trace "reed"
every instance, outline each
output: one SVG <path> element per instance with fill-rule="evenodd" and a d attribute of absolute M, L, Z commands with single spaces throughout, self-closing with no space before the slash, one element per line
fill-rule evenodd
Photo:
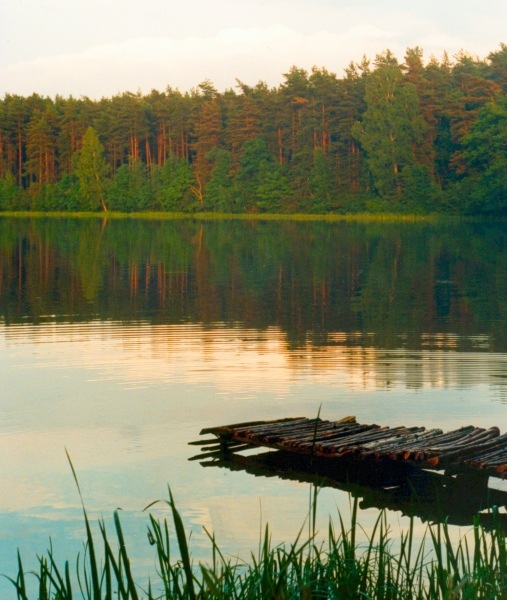
<path fill-rule="evenodd" d="M 19 600 L 34 600 L 29 594 L 28 577 L 37 578 L 38 600 L 114 600 L 212 599 L 263 600 L 313 599 L 446 600 L 507 600 L 507 562 L 505 538 L 499 527 L 488 533 L 477 521 L 472 528 L 472 536 L 462 538 L 457 544 L 452 544 L 447 523 L 429 526 L 423 543 L 414 542 L 413 521 L 398 540 L 398 550 L 393 552 L 394 538 L 388 526 L 385 513 L 380 513 L 371 533 L 362 544 L 358 540 L 362 531 L 358 521 L 358 501 L 353 501 L 350 525 L 338 516 L 338 530 L 330 520 L 326 543 L 316 543 L 315 518 L 318 490 L 314 488 L 309 516 L 310 527 L 307 539 L 303 539 L 303 526 L 293 543 L 273 546 L 269 526 L 264 527 L 257 554 L 253 553 L 248 561 L 227 558 L 221 550 L 213 534 L 205 530 L 211 545 L 210 564 L 193 563 L 182 519 L 170 489 L 167 503 L 171 510 L 172 522 L 161 521 L 149 513 L 148 540 L 155 550 L 158 567 L 157 575 L 144 589 L 134 581 L 118 512 L 114 513 L 115 534 L 110 536 L 103 521 L 98 522 L 100 536 L 95 537 L 83 503 L 86 538 L 84 554 L 76 559 L 74 578 L 67 560 L 62 567 L 58 566 L 50 546 L 46 556 L 39 557 L 37 572 L 26 573 L 19 555 L 17 577 L 10 578 Z M 171 542 L 176 543 L 177 557 L 171 555 Z"/>

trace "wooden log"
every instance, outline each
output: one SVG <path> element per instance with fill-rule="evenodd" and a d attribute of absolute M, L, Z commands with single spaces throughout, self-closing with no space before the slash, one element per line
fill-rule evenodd
<path fill-rule="evenodd" d="M 359 433 L 348 436 L 345 436 L 339 439 L 337 445 L 335 440 L 330 440 L 322 443 L 322 447 L 335 445 L 338 446 L 342 446 L 348 444 L 354 444 L 369 440 L 372 441 L 378 436 L 382 437 L 388 435 L 392 430 L 388 427 L 381 427 L 377 425 L 371 427 L 367 430 Z"/>
<path fill-rule="evenodd" d="M 384 439 L 364 442 L 362 445 L 366 450 L 382 447 L 390 448 L 394 446 L 406 445 L 409 440 L 413 439 L 413 436 L 419 432 L 423 432 L 423 428 L 413 428 L 409 429 L 401 428 L 398 430 L 392 430 L 393 435 Z"/>
<path fill-rule="evenodd" d="M 238 434 L 234 434 L 235 439 L 248 440 L 255 440 L 259 442 L 269 443 L 273 443 L 281 439 L 289 440 L 294 439 L 313 438 L 316 434 L 316 429 L 315 425 L 305 426 L 301 425 L 293 428 L 288 428 L 281 430 L 257 433 L 252 434 L 249 432 Z"/>
<path fill-rule="evenodd" d="M 379 440 L 389 438 L 401 432 L 404 428 L 391 428 L 387 427 L 385 428 L 379 428 L 378 430 L 370 432 L 366 432 L 363 434 L 359 434 L 342 440 L 342 444 L 346 444 L 351 443 L 355 445 L 362 445 L 373 442 Z"/>
<path fill-rule="evenodd" d="M 406 452 L 415 451 L 419 450 L 424 447 L 425 444 L 438 442 L 440 438 L 442 433 L 442 429 L 433 429 L 426 431 L 424 431 L 419 434 L 414 435 L 413 440 L 407 440 L 404 450 Z"/>
<path fill-rule="evenodd" d="M 297 441 L 303 442 L 315 440 L 320 440 L 324 438 L 329 439 L 333 439 L 335 430 L 330 429 L 319 426 L 318 428 L 314 427 L 303 429 L 297 429 L 289 432 L 283 435 L 283 440 L 288 440 L 297 439 Z M 276 436 L 269 435 L 262 438 L 269 442 L 271 438 L 280 437 L 278 433 Z"/>
<path fill-rule="evenodd" d="M 503 454 L 507 454 L 507 439 L 503 439 L 497 438 L 497 442 L 491 450 L 486 450 L 468 460 L 472 461 L 476 460 L 481 461 L 489 460 Z"/>
<path fill-rule="evenodd" d="M 202 440 L 198 440 L 190 442 L 188 442 L 188 445 L 197 446 L 203 446 L 212 444 L 216 444 L 220 439 L 224 439 L 221 437 L 216 437 L 212 439 Z"/>
<path fill-rule="evenodd" d="M 357 423 L 356 418 L 356 416 L 347 416 L 333 422 L 334 423 L 339 425 L 344 424 L 355 424 Z"/>
<path fill-rule="evenodd" d="M 503 456 L 501 460 L 489 461 L 485 462 L 483 466 L 483 468 L 490 468 L 497 469 L 498 467 L 502 467 L 503 465 L 507 465 L 507 457 Z"/>
<path fill-rule="evenodd" d="M 456 443 L 457 442 L 476 430 L 473 426 L 468 426 L 463 428 L 449 432 L 436 435 L 432 441 L 432 445 L 437 446 L 443 446 Z"/>
<path fill-rule="evenodd" d="M 280 423 L 298 420 L 306 420 L 306 417 L 295 417 L 291 418 L 287 418 L 268 421 L 259 421 L 261 420 L 240 423 L 236 423 L 208 428 L 201 429 L 200 435 L 204 435 L 210 433 L 220 432 L 229 429 L 235 429 L 239 428 L 260 426 L 268 424 L 276 423 Z"/>
<path fill-rule="evenodd" d="M 239 445 L 229 447 L 225 450 L 220 448 L 216 450 L 203 453 L 193 456 L 187 459 L 190 461 L 204 460 L 208 458 L 221 457 L 227 456 L 227 454 L 232 453 L 238 452 L 252 447 L 247 444 L 237 444 Z"/>
<path fill-rule="evenodd" d="M 410 446 L 407 446 L 402 453 L 402 458 L 406 460 L 424 460 L 429 457 L 443 453 L 447 448 L 451 448 L 455 449 L 459 447 L 460 442 L 462 442 L 464 438 L 463 432 L 471 428 L 462 428 L 464 429 L 452 432 L 452 437 L 447 435 L 441 436 L 440 435 L 421 440 L 423 443 L 418 442 Z M 449 443 L 449 439 L 453 439 L 452 444 Z M 444 444 L 441 443 L 444 438 L 446 443 Z"/>
<path fill-rule="evenodd" d="M 487 441 L 479 445 L 469 446 L 463 447 L 456 450 L 444 453 L 434 458 L 438 459 L 431 464 L 439 464 L 454 461 L 458 458 L 462 460 L 466 457 L 472 458 L 475 455 L 479 455 L 483 450 L 494 448 L 500 438 L 498 437 Z"/>
<path fill-rule="evenodd" d="M 503 464 L 507 464 L 507 452 L 505 448 L 502 449 L 484 456 L 475 456 L 471 459 L 465 460 L 464 462 L 469 465 L 474 467 L 481 468 L 495 468 Z"/>
<path fill-rule="evenodd" d="M 254 437 L 259 437 L 278 434 L 284 434 L 289 431 L 299 430 L 308 428 L 315 427 L 315 423 L 319 423 L 321 421 L 305 419 L 301 421 L 296 422 L 270 426 L 271 427 L 246 428 L 231 430 L 231 432 L 234 436 L 239 438 Z"/>
<path fill-rule="evenodd" d="M 410 435 L 403 435 L 399 438 L 398 448 L 386 449 L 386 451 L 390 451 L 402 453 L 413 449 L 416 450 L 420 448 L 422 443 L 423 443 L 427 440 L 431 440 L 442 430 L 434 429 L 427 431 L 423 428 L 416 428 L 416 431 L 411 430 Z M 379 446 L 376 450 L 382 450 Z"/>
<path fill-rule="evenodd" d="M 395 460 L 399 458 L 406 451 L 407 443 L 407 436 L 403 435 L 393 437 L 375 442 L 368 443 L 362 445 L 365 449 L 365 456 L 373 456 L 379 458 L 383 455 L 387 455 Z"/>
<path fill-rule="evenodd" d="M 283 450 L 306 455 L 310 454 L 330 458 L 353 457 L 357 459 L 398 460 L 431 468 L 454 467 L 466 464 L 468 468 L 502 477 L 507 473 L 507 434 L 501 436 L 497 427 L 486 429 L 467 426 L 445 433 L 440 429 L 426 430 L 422 427 L 381 427 L 375 424 L 370 425 L 358 424 L 355 417 L 346 417 L 338 421 L 329 421 L 318 418 L 312 419 L 298 417 L 268 421 L 254 421 L 203 429 L 200 434 L 210 433 L 218 438 L 198 441 L 189 444 L 201 447 L 204 453 L 192 459 L 212 458 L 237 449 L 264 447 Z"/>
<path fill-rule="evenodd" d="M 228 428 L 237 433 L 245 431 L 259 432 L 265 430 L 267 431 L 272 430 L 288 428 L 301 424 L 305 424 L 319 422 L 322 420 L 318 419 L 311 419 L 300 417 L 301 418 L 287 419 L 282 419 L 280 420 L 263 422 L 256 425 L 242 424 Z"/>
<path fill-rule="evenodd" d="M 481 459 L 486 462 L 491 463 L 495 463 L 497 464 L 503 462 L 507 462 L 507 449 L 503 448 L 494 453 L 492 453 L 486 456 L 481 456 Z"/>
<path fill-rule="evenodd" d="M 494 427 L 487 430 L 482 429 L 455 440 L 451 443 L 440 444 L 436 445 L 432 444 L 433 445 L 427 449 L 429 451 L 445 452 L 448 448 L 457 449 L 461 447 L 473 446 L 479 443 L 479 444 L 490 439 L 498 438 L 499 434 L 498 428 Z"/>
<path fill-rule="evenodd" d="M 226 451 L 229 449 L 234 448 L 238 446 L 244 446 L 245 444 L 240 442 L 232 441 L 225 441 L 217 439 L 215 444 L 202 448 L 203 452 L 207 452 L 214 451 L 220 449 Z"/>
<path fill-rule="evenodd" d="M 329 443 L 334 442 L 338 440 L 348 439 L 352 439 L 352 437 L 369 431 L 378 430 L 380 426 L 359 426 L 353 429 L 340 431 L 332 432 L 323 436 L 319 441 L 323 443 Z"/>

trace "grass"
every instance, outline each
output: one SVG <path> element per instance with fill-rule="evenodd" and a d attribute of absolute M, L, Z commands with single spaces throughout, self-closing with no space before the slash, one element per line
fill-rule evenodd
<path fill-rule="evenodd" d="M 248 213 L 178 212 L 161 212 L 153 211 L 125 213 L 112 211 L 104 212 L 47 212 L 25 211 L 0 211 L 0 217 L 33 218 L 53 218 L 131 220 L 139 219 L 148 220 L 182 220 L 187 219 L 203 221 L 232 220 L 285 221 L 327 221 L 332 222 L 343 221 L 376 222 L 380 221 L 391 222 L 403 221 L 408 222 L 431 222 L 437 220 L 453 219 L 453 217 L 434 214 L 421 215 L 417 214 L 389 213 L 340 213 L 318 214 L 294 213 Z"/>
<path fill-rule="evenodd" d="M 95 600 L 231 599 L 236 600 L 342 599 L 423 600 L 507 599 L 507 563 L 505 538 L 499 527 L 488 533 L 478 523 L 474 524 L 471 540 L 464 538 L 456 545 L 452 545 L 447 524 L 429 526 L 423 543 L 414 543 L 413 522 L 397 541 L 397 552 L 392 550 L 394 540 L 388 527 L 385 513 L 380 513 L 372 532 L 365 543 L 357 543 L 361 528 L 357 520 L 357 500 L 353 503 L 351 523 L 346 525 L 340 515 L 337 527 L 330 520 L 325 544 L 316 544 L 315 519 L 318 492 L 315 487 L 311 501 L 308 536 L 303 540 L 303 527 L 293 543 L 273 547 L 268 525 L 261 536 L 258 551 L 246 562 L 224 556 L 213 534 L 205 530 L 210 540 L 210 564 L 194 564 L 182 519 L 170 489 L 167 503 L 171 510 L 172 524 L 148 515 L 148 541 L 153 546 L 158 566 L 156 578 L 143 588 L 134 581 L 118 511 L 114 513 L 115 536 L 108 535 L 103 520 L 98 523 L 100 535 L 95 537 L 83 503 L 76 476 L 72 468 L 81 499 L 86 532 L 83 557 L 78 556 L 73 577 L 69 562 L 57 565 L 51 546 L 46 555 L 38 558 L 38 571 L 26 573 L 19 553 L 17 577 L 10 578 L 19 600 L 30 600 L 27 582 L 29 577 L 36 577 L 39 600 L 70 600 L 80 598 Z M 177 553 L 176 559 L 172 555 L 173 545 Z"/>

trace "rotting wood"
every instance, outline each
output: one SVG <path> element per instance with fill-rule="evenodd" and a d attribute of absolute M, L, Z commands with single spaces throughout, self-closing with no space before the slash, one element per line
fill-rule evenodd
<path fill-rule="evenodd" d="M 289 418 L 267 421 L 254 421 L 202 429 L 201 434 L 213 434 L 215 438 L 190 443 L 202 447 L 203 453 L 192 459 L 218 457 L 229 452 L 235 452 L 250 448 L 262 447 L 339 460 L 345 458 L 355 460 L 400 461 L 423 468 L 442 469 L 465 468 L 503 478 L 507 473 L 507 434 L 501 435 L 497 426 L 486 429 L 469 425 L 445 433 L 438 428 L 427 430 L 423 427 L 390 427 L 373 424 L 368 425 L 357 423 L 356 418 L 348 416 L 337 421 L 329 421 L 318 418 L 309 419 L 303 417 Z"/>
<path fill-rule="evenodd" d="M 215 446 L 217 443 L 217 438 L 212 438 L 214 439 L 198 440 L 187 443 L 190 445 L 197 446 L 205 446 L 214 444 Z"/>
<path fill-rule="evenodd" d="M 211 451 L 190 457 L 188 460 L 192 461 L 208 459 L 208 458 L 221 457 L 223 458 L 227 453 L 233 453 L 238 452 L 252 447 L 247 444 L 239 444 L 235 445 L 228 446 L 225 451 L 221 448 L 216 449 L 213 451 Z"/>
<path fill-rule="evenodd" d="M 216 427 L 206 428 L 201 430 L 200 435 L 204 435 L 210 433 L 215 434 L 215 432 L 227 429 L 237 429 L 241 427 L 268 425 L 272 423 L 281 423 L 290 421 L 305 420 L 307 419 L 303 417 L 297 417 L 295 418 L 290 418 L 268 421 L 255 421 L 225 425 Z"/>
<path fill-rule="evenodd" d="M 494 448 L 498 448 L 499 442 L 503 445 L 504 441 L 500 442 L 500 438 L 496 437 L 480 444 L 471 446 L 470 445 L 464 446 L 457 446 L 456 449 L 448 452 L 444 452 L 438 457 L 440 462 L 446 462 L 453 461 L 458 458 L 469 458 L 471 459 L 480 452 Z"/>

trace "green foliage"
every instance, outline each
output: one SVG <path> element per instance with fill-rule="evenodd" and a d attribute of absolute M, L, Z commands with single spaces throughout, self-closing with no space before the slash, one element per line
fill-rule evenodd
<path fill-rule="evenodd" d="M 79 182 L 77 176 L 74 174 L 66 174 L 52 187 L 51 202 L 51 210 L 66 210 L 70 211 L 79 210 L 78 195 L 79 197 Z"/>
<path fill-rule="evenodd" d="M 76 211 L 80 210 L 79 193 L 79 182 L 75 174 L 66 174 L 55 184 L 47 183 L 39 188 L 38 192 L 32 195 L 31 209 L 35 211 Z"/>
<path fill-rule="evenodd" d="M 503 44 L 483 61 L 461 51 L 452 62 L 447 55 L 424 62 L 422 48 L 408 48 L 402 65 L 389 49 L 375 57 L 372 68 L 367 57 L 347 67 L 343 79 L 321 67 L 310 72 L 293 65 L 274 89 L 261 82 L 254 87 L 238 82 L 237 90 L 218 91 L 208 79 L 187 94 L 168 88 L 164 92 L 126 93 L 99 100 L 8 96 L 0 100 L 0 181 L 11 175 L 18 188 L 29 193 L 15 196 L 12 187 L 1 184 L 0 206 L 13 209 L 107 211 L 108 185 L 115 179 L 112 202 L 120 210 L 263 212 L 317 212 L 363 210 L 374 194 L 391 210 L 423 212 L 433 210 L 485 215 L 505 213 L 505 191 L 501 175 L 504 166 L 500 146 L 496 155 L 481 138 L 481 131 L 488 131 L 495 140 L 503 136 L 497 112 L 507 91 L 507 46 Z M 61 189 L 53 187 L 69 174 L 77 177 L 80 186 L 75 203 L 67 181 Z M 139 167 L 146 164 L 149 183 Z M 492 102 L 498 109 L 480 110 Z M 132 174 L 123 166 L 131 164 Z"/>
<path fill-rule="evenodd" d="M 190 189 L 195 182 L 193 176 L 190 166 L 186 160 L 173 158 L 168 160 L 161 168 L 154 170 L 152 174 L 155 206 L 160 208 L 165 211 L 178 211 L 188 209 L 195 204 L 191 199 Z"/>
<path fill-rule="evenodd" d="M 137 161 L 130 161 L 132 163 L 123 165 L 119 168 L 107 192 L 107 198 L 109 209 L 115 211 L 130 212 L 147 209 L 152 195 L 151 193 L 150 180 L 144 163 Z"/>
<path fill-rule="evenodd" d="M 401 174 L 402 188 L 403 192 L 400 201 L 400 209 L 405 212 L 416 213 L 430 212 L 439 208 L 438 203 L 439 192 L 430 175 L 428 168 L 424 165 L 413 164 L 404 167 Z"/>
<path fill-rule="evenodd" d="M 327 212 L 332 208 L 331 200 L 336 191 L 333 174 L 331 168 L 330 162 L 320 147 L 314 150 L 312 169 L 310 175 L 310 188 L 313 194 L 313 200 L 310 207 L 308 207 L 310 212 Z"/>
<path fill-rule="evenodd" d="M 465 138 L 465 146 L 464 155 L 472 172 L 472 181 L 469 204 L 466 212 L 488 214 L 507 214 L 507 96 L 502 95 L 483 107 L 469 133 Z"/>
<path fill-rule="evenodd" d="M 214 163 L 214 167 L 209 180 L 205 187 L 204 194 L 204 204 L 206 209 L 212 211 L 232 213 L 237 211 L 240 207 L 236 203 L 236 196 L 234 190 L 234 181 L 232 175 L 232 152 L 218 148 L 214 148 L 205 155 L 207 160 Z"/>
<path fill-rule="evenodd" d="M 504 93 L 507 92 L 507 44 L 501 42 L 499 50 L 492 52 L 488 55 L 489 68 L 490 72 L 489 77 L 500 85 Z"/>
<path fill-rule="evenodd" d="M 400 198 L 402 191 L 402 183 L 401 174 L 404 167 L 414 164 L 413 145 L 421 142 L 426 126 L 419 109 L 419 102 L 416 90 L 412 84 L 404 82 L 401 67 L 394 63 L 392 55 L 377 58 L 379 65 L 366 82 L 365 97 L 367 107 L 361 122 L 354 125 L 353 132 L 367 153 L 367 161 L 374 187 L 381 197 L 393 199 Z"/>
<path fill-rule="evenodd" d="M 262 212 L 287 212 L 287 208 L 286 204 L 291 194 L 291 190 L 289 186 L 287 178 L 282 167 L 276 163 L 271 163 L 267 162 L 260 165 L 259 168 L 257 185 L 255 194 L 257 199 L 256 206 Z"/>
<path fill-rule="evenodd" d="M 81 149 L 76 156 L 74 171 L 79 181 L 79 189 L 80 207 L 85 210 L 100 210 L 107 211 L 107 207 L 105 201 L 107 182 L 107 178 L 110 168 L 105 159 L 103 146 L 100 142 L 96 132 L 92 127 L 88 127 L 84 136 Z"/>
<path fill-rule="evenodd" d="M 244 142 L 239 171 L 236 176 L 237 190 L 245 207 L 250 210 L 270 211 L 275 212 L 285 210 L 284 201 L 288 199 L 291 193 L 283 167 L 276 163 L 266 143 L 263 139 L 256 137 Z"/>
<path fill-rule="evenodd" d="M 77 579 L 82 597 L 88 600 L 109 600 L 114 597 L 126 600 L 156 600 L 193 600 L 197 598 L 222 600 L 307 598 L 369 598 L 397 600 L 427 600 L 448 599 L 487 600 L 504 597 L 507 589 L 506 548 L 504 535 L 499 527 L 490 535 L 476 521 L 470 539 L 464 538 L 453 544 L 446 524 L 428 526 L 423 540 L 418 545 L 414 539 L 414 523 L 412 519 L 407 531 L 401 532 L 397 551 L 384 513 L 380 513 L 364 544 L 357 542 L 361 528 L 357 520 L 358 499 L 353 501 L 350 527 L 338 515 L 338 529 L 329 521 L 326 544 L 317 542 L 315 536 L 315 519 L 317 508 L 317 489 L 315 489 L 309 514 L 310 530 L 308 538 L 303 541 L 301 529 L 294 542 L 272 547 L 270 530 L 267 525 L 259 542 L 258 556 L 253 555 L 248 563 L 226 557 L 220 549 L 213 534 L 205 530 L 211 543 L 212 564 L 193 565 L 182 517 L 169 490 L 173 532 L 165 519 L 162 523 L 150 515 L 147 538 L 156 551 L 159 566 L 157 581 L 143 590 L 134 579 L 118 511 L 114 513 L 116 541 L 109 538 L 104 521 L 99 522 L 104 559 L 100 560 L 98 554 L 99 545 L 93 534 L 92 525 L 83 504 L 87 540 L 84 561 L 77 560 Z M 70 600 L 74 597 L 73 582 L 68 561 L 60 569 L 50 547 L 47 557 L 39 556 L 38 580 L 39 600 Z M 27 576 L 19 553 L 17 578 L 8 577 L 21 600 L 29 600 Z M 176 539 L 180 560 L 172 559 L 170 549 L 172 536 Z M 426 537 L 431 541 L 432 557 L 426 554 Z"/>
<path fill-rule="evenodd" d="M 19 200 L 22 192 L 16 184 L 14 176 L 8 171 L 1 180 L 0 178 L 0 211 L 7 210 L 15 210 L 21 208 Z"/>

